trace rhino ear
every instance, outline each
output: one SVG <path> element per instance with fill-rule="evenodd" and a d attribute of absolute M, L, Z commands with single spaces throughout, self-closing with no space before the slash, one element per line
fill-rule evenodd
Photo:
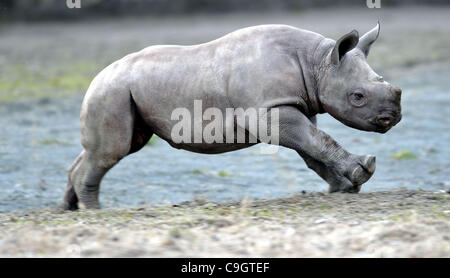
<path fill-rule="evenodd" d="M 357 46 L 364 54 L 366 58 L 367 57 L 369 53 L 371 45 L 375 42 L 379 35 L 380 30 L 380 26 L 379 21 L 377 25 L 377 26 L 362 36 Z"/>
<path fill-rule="evenodd" d="M 358 44 L 359 36 L 357 31 L 355 30 L 354 30 L 349 33 L 343 36 L 337 40 L 331 54 L 331 62 L 335 65 L 339 65 L 340 62 L 343 57 L 347 52 L 351 50 Z"/>

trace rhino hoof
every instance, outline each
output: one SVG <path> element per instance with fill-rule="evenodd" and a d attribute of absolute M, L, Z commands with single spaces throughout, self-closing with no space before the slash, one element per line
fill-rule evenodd
<path fill-rule="evenodd" d="M 363 160 L 363 166 L 366 171 L 370 174 L 372 175 L 375 171 L 376 165 L 376 157 L 373 155 L 366 155 L 364 159 Z"/>
<path fill-rule="evenodd" d="M 334 193 L 338 192 L 347 193 L 357 193 L 360 191 L 361 187 L 360 185 L 353 185 L 347 178 L 343 177 L 342 178 L 339 183 L 334 184 L 330 184 L 329 189 L 329 193 Z"/>
<path fill-rule="evenodd" d="M 361 159 L 361 163 L 358 163 L 359 165 L 353 169 L 353 170 L 350 176 L 350 179 L 354 185 L 360 186 L 368 180 L 369 180 L 375 171 L 376 165 L 376 157 L 373 155 L 366 155 Z"/>
<path fill-rule="evenodd" d="M 66 211 L 68 210 L 73 211 L 78 209 L 78 207 L 77 203 L 74 203 L 72 204 L 68 202 L 64 201 L 58 205 L 57 208 L 59 210 Z"/>

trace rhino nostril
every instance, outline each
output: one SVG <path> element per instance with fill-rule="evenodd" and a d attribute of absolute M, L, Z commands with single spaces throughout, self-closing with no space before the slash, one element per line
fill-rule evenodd
<path fill-rule="evenodd" d="M 402 91 L 401 88 L 397 87 L 395 88 L 394 89 L 394 93 L 397 95 L 401 95 Z"/>

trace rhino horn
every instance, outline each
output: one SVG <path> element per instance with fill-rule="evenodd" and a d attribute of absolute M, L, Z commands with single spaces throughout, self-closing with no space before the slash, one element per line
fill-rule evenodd
<path fill-rule="evenodd" d="M 380 23 L 378 22 L 376 27 L 369 31 L 361 37 L 358 44 L 357 43 L 357 48 L 358 48 L 364 53 L 365 57 L 367 57 L 369 53 L 371 45 L 375 42 L 379 35 L 380 29 Z"/>

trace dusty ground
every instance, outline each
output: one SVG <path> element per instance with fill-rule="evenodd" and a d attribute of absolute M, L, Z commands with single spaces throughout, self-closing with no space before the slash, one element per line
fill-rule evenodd
<path fill-rule="evenodd" d="M 313 193 L 294 196 L 290 198 L 220 204 L 197 201 L 174 206 L 152 206 L 129 209 L 69 212 L 60 212 L 50 209 L 17 213 L 0 214 L 0 255 L 8 257 L 79 257 L 181 257 L 330 257 L 450 257 L 450 194 L 444 191 L 402 191 L 363 193 L 358 195 Z"/>

